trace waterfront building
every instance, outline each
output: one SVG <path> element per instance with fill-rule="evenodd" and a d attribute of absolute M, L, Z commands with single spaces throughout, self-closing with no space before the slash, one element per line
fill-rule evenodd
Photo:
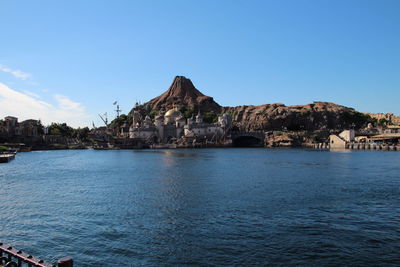
<path fill-rule="evenodd" d="M 218 137 L 222 137 L 230 125 L 232 120 L 229 114 L 224 114 L 218 118 L 218 123 L 207 123 L 203 121 L 203 117 L 200 110 L 195 118 L 193 117 L 186 119 L 176 106 L 164 113 L 164 111 L 160 111 L 158 115 L 154 117 L 154 122 L 148 115 L 143 119 L 139 111 L 134 111 L 132 115 L 132 122 L 129 131 L 129 138 L 139 138 L 144 139 L 152 143 L 169 143 L 177 140 L 183 137 L 187 137 L 192 139 L 216 141 Z"/>
<path fill-rule="evenodd" d="M 15 130 L 15 135 L 30 137 L 35 137 L 40 136 L 43 132 L 43 127 L 40 122 L 39 120 L 28 119 L 28 120 L 23 121 L 20 123 L 18 123 L 18 125 Z"/>
<path fill-rule="evenodd" d="M 384 131 L 383 132 L 383 133 L 388 134 L 393 134 L 400 133 L 400 126 L 394 125 L 388 125 Z"/>
<path fill-rule="evenodd" d="M 35 120 L 31 119 L 20 122 L 18 122 L 18 118 L 10 116 L 6 116 L 3 121 L 0 121 L 0 136 L 4 138 L 21 137 L 38 137 L 43 133 L 44 129 L 39 120 Z"/>
<path fill-rule="evenodd" d="M 400 133 L 395 133 L 391 134 L 384 134 L 376 135 L 369 138 L 370 142 L 391 143 L 389 144 L 399 144 L 400 142 Z"/>
<path fill-rule="evenodd" d="M 345 149 L 346 147 L 347 142 L 343 139 L 337 135 L 330 135 L 329 140 L 329 147 L 332 149 Z"/>
<path fill-rule="evenodd" d="M 352 130 L 346 130 L 342 131 L 339 135 L 340 138 L 347 142 L 351 142 L 354 141 L 355 137 L 355 133 L 354 129 L 350 129 Z"/>
<path fill-rule="evenodd" d="M 218 137 L 222 136 L 224 133 L 224 129 L 222 124 L 221 123 L 222 119 L 220 119 L 218 123 L 207 123 L 203 122 L 203 118 L 200 112 L 200 110 L 195 119 L 193 117 L 188 119 L 187 123 L 184 127 L 184 134 L 185 136 L 189 136 L 191 137 L 196 136 L 201 139 L 205 139 L 213 141 L 216 141 Z"/>
<path fill-rule="evenodd" d="M 346 148 L 348 143 L 353 142 L 355 139 L 355 132 L 352 128 L 351 130 L 346 130 L 342 131 L 339 135 L 330 135 L 329 138 L 329 147 L 332 149 L 344 149 Z"/>
<path fill-rule="evenodd" d="M 365 135 L 355 136 L 354 130 L 346 130 L 342 131 L 339 135 L 330 135 L 329 140 L 329 147 L 332 149 L 342 149 L 349 148 L 351 149 L 355 147 L 359 149 L 361 148 L 366 149 L 366 148 L 375 149 L 379 148 L 386 145 L 395 145 L 400 144 L 400 126 L 389 126 L 384 129 L 382 133 Z"/>

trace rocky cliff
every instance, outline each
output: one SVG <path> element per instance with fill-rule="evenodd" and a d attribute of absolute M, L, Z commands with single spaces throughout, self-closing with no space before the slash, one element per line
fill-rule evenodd
<path fill-rule="evenodd" d="M 368 122 L 368 118 L 360 113 L 356 112 L 354 109 L 327 102 L 313 102 L 315 103 L 305 105 L 287 106 L 280 104 L 268 104 L 257 106 L 247 106 L 227 107 L 223 108 L 223 111 L 231 114 L 233 118 L 234 124 L 239 130 L 281 130 L 298 131 L 307 130 L 312 131 L 319 130 L 340 129 L 352 127 L 358 128 L 363 127 Z"/>
<path fill-rule="evenodd" d="M 170 87 L 166 92 L 144 104 L 139 109 L 148 113 L 163 109 L 166 110 L 173 107 L 176 104 L 182 107 L 190 108 L 197 112 L 198 108 L 203 112 L 209 112 L 217 114 L 228 113 L 232 115 L 234 127 L 239 130 L 249 131 L 254 130 L 277 130 L 300 131 L 331 130 L 348 128 L 352 127 L 356 128 L 365 127 L 370 120 L 369 116 L 360 113 L 351 108 L 327 102 L 316 102 L 306 105 L 286 106 L 282 104 L 268 104 L 257 106 L 222 107 L 214 101 L 212 97 L 206 96 L 196 89 L 190 79 L 178 75 L 173 81 Z"/>

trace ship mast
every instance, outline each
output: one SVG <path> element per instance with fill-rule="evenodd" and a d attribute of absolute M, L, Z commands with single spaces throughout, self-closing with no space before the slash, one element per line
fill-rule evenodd
<path fill-rule="evenodd" d="M 113 104 L 114 105 L 116 105 L 116 110 L 115 110 L 117 114 L 117 118 L 119 118 L 120 114 L 120 112 L 123 110 L 120 109 L 118 101 L 114 101 Z"/>
<path fill-rule="evenodd" d="M 108 126 L 108 122 L 107 113 L 104 113 L 103 117 L 101 114 L 98 114 L 101 119 L 104 123 L 107 128 Z"/>

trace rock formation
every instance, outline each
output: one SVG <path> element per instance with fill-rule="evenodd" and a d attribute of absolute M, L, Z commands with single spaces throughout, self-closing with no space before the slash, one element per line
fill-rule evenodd
<path fill-rule="evenodd" d="M 221 106 L 214 101 L 212 97 L 206 96 L 196 89 L 191 80 L 186 78 L 183 76 L 176 76 L 168 90 L 161 95 L 151 100 L 144 105 L 146 110 L 160 110 L 162 109 L 167 110 L 173 107 L 173 105 L 183 106 L 197 110 L 199 109 L 203 112 L 213 111 L 217 113 L 221 112 Z"/>
<path fill-rule="evenodd" d="M 341 129 L 353 127 L 356 128 L 365 127 L 371 118 L 354 110 L 354 109 L 328 102 L 315 102 L 311 104 L 304 105 L 286 106 L 283 104 L 269 104 L 254 106 L 222 107 L 214 101 L 212 97 L 206 96 L 196 89 L 190 79 L 177 75 L 167 91 L 161 95 L 151 100 L 139 108 L 144 112 L 148 113 L 163 109 L 167 110 L 171 108 L 176 104 L 182 107 L 190 108 L 197 111 L 199 109 L 203 112 L 214 112 L 215 114 L 230 113 L 233 118 L 233 125 L 238 130 L 247 131 L 262 130 L 267 131 L 271 130 L 298 131 L 313 131 L 320 130 L 325 131 Z"/>
<path fill-rule="evenodd" d="M 255 130 L 279 130 L 300 131 L 304 130 L 311 131 L 320 130 L 339 129 L 351 127 L 363 127 L 365 118 L 358 113 L 354 109 L 327 102 L 316 102 L 306 105 L 286 106 L 282 104 L 268 104 L 257 106 L 248 106 L 226 107 L 222 111 L 232 114 L 235 126 L 244 131 Z"/>

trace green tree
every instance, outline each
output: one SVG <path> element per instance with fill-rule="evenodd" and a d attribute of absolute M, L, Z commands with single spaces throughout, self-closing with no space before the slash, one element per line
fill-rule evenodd
<path fill-rule="evenodd" d="M 80 128 L 74 129 L 74 131 L 72 137 L 76 138 L 83 141 L 88 141 L 89 137 L 89 133 L 90 131 L 88 127 L 83 127 L 85 128 Z"/>
<path fill-rule="evenodd" d="M 378 125 L 385 126 L 383 125 L 388 125 L 389 123 L 389 121 L 387 119 L 383 118 L 378 120 Z"/>
<path fill-rule="evenodd" d="M 159 113 L 159 110 L 155 109 L 153 109 L 149 114 L 149 115 L 151 118 L 155 118 Z"/>
<path fill-rule="evenodd" d="M 191 118 L 192 117 L 194 113 L 194 109 L 189 107 L 185 107 L 185 106 L 179 109 L 181 110 L 179 110 L 183 115 L 186 119 L 189 118 Z"/>
<path fill-rule="evenodd" d="M 49 127 L 49 133 L 52 135 L 60 135 L 64 136 L 71 137 L 74 131 L 74 129 L 66 124 L 67 123 L 52 123 Z"/>
<path fill-rule="evenodd" d="M 206 112 L 203 117 L 203 121 L 207 123 L 213 123 L 217 122 L 218 118 L 218 115 L 212 111 L 210 112 Z"/>
<path fill-rule="evenodd" d="M 113 128 L 120 127 L 126 122 L 127 122 L 128 118 L 128 116 L 124 114 L 122 114 L 117 118 L 116 118 L 111 122 L 109 126 L 111 127 L 109 128 Z"/>
<path fill-rule="evenodd" d="M 366 127 L 368 123 L 373 123 L 377 121 L 368 115 L 358 112 L 346 112 L 342 114 L 342 118 L 345 124 L 344 126 L 347 127 L 353 127 L 357 128 Z"/>
<path fill-rule="evenodd" d="M 52 135 L 61 135 L 61 132 L 59 128 L 54 127 L 49 129 L 49 134 Z"/>

